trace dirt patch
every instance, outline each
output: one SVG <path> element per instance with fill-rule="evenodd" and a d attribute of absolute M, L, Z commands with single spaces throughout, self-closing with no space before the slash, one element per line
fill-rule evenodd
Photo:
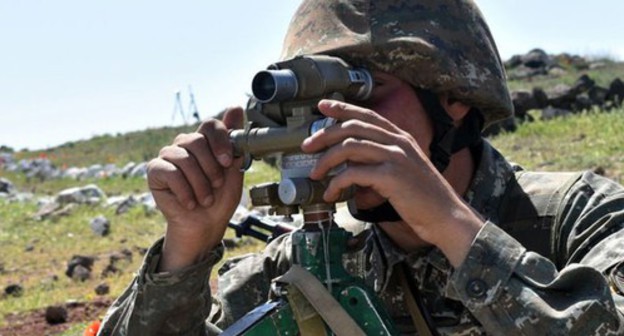
<path fill-rule="evenodd" d="M 8 314 L 4 317 L 8 325 L 4 327 L 0 327 L 0 336 L 47 335 L 56 335 L 68 329 L 74 324 L 93 321 L 100 318 L 113 301 L 109 299 L 99 299 L 89 302 L 66 303 L 62 305 L 67 311 L 67 322 L 53 325 L 48 324 L 45 317 L 45 308 L 20 313 Z"/>

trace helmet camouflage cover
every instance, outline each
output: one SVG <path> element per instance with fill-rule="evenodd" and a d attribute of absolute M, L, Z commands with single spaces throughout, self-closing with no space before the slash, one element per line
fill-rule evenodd
<path fill-rule="evenodd" d="M 392 74 L 416 87 L 427 89 L 439 94 L 444 93 L 457 100 L 479 109 L 484 117 L 486 126 L 513 115 L 513 108 L 506 83 L 504 69 L 493 38 L 479 8 L 470 0 L 304 0 L 293 17 L 286 35 L 281 56 L 283 60 L 306 54 L 323 54 L 340 57 L 353 65 Z"/>

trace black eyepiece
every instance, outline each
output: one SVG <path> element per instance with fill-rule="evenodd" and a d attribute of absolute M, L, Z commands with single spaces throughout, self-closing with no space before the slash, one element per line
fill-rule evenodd
<path fill-rule="evenodd" d="M 257 73 L 252 80 L 252 92 L 255 98 L 262 103 L 266 103 L 289 100 L 295 97 L 297 93 L 298 87 L 297 79 L 293 71 L 286 69 L 281 70 L 264 70 Z"/>

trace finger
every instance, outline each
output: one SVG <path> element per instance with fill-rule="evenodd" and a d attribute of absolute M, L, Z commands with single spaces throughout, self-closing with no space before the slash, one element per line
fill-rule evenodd
<path fill-rule="evenodd" d="M 224 175 L 222 166 L 217 161 L 210 149 L 207 139 L 201 133 L 193 133 L 189 134 L 182 134 L 176 137 L 174 144 L 185 149 L 193 156 L 200 166 L 204 174 L 208 179 L 213 188 L 220 188 L 224 183 Z"/>
<path fill-rule="evenodd" d="M 162 149 L 159 156 L 160 158 L 173 164 L 180 170 L 188 184 L 191 186 L 196 201 L 204 206 L 208 206 L 212 204 L 214 200 L 212 187 L 208 179 L 194 156 L 182 147 L 174 146 L 167 146 Z"/>
<path fill-rule="evenodd" d="M 242 107 L 234 107 L 226 110 L 224 114 L 223 122 L 228 129 L 239 129 L 243 128 L 244 124 L 244 113 Z"/>
<path fill-rule="evenodd" d="M 364 122 L 360 120 L 348 120 L 348 121 L 325 128 L 313 134 L 304 141 L 301 147 L 304 152 L 309 153 L 317 152 L 330 147 L 341 142 L 345 139 L 350 138 L 366 139 L 383 144 L 393 144 L 397 142 L 397 134 L 388 131 L 376 125 Z"/>
<path fill-rule="evenodd" d="M 159 158 L 157 158 L 150 161 L 147 166 L 148 176 L 148 187 L 153 191 L 159 191 L 170 192 L 174 195 L 181 206 L 190 210 L 194 209 L 197 203 L 196 202 L 192 188 L 181 171 L 172 163 Z"/>
<path fill-rule="evenodd" d="M 213 119 L 206 122 L 202 123 L 198 129 L 198 133 L 203 134 L 206 138 L 212 152 L 214 156 L 223 167 L 229 167 L 232 163 L 233 153 L 233 149 L 229 139 L 228 130 L 231 127 L 242 126 L 243 120 L 241 107 L 226 109 L 223 122 Z"/>
<path fill-rule="evenodd" d="M 351 162 L 369 164 L 388 162 L 392 160 L 392 154 L 396 154 L 401 150 L 394 146 L 387 146 L 367 140 L 350 138 L 337 145 L 332 147 L 323 154 L 317 162 L 310 174 L 310 178 L 315 179 L 321 179 L 334 168 L 346 162 Z"/>
<path fill-rule="evenodd" d="M 380 127 L 391 132 L 399 132 L 400 129 L 388 120 L 372 110 L 367 109 L 351 104 L 339 101 L 323 99 L 319 102 L 318 107 L 319 111 L 324 115 L 342 121 L 354 119 L 360 120 Z"/>
<path fill-rule="evenodd" d="M 333 177 L 332 177 L 323 197 L 326 202 L 334 202 L 338 200 L 343 190 L 353 185 L 357 185 L 361 187 L 370 187 L 382 196 L 387 198 L 387 195 L 384 194 L 383 185 L 384 178 L 388 178 L 384 171 L 383 165 L 363 165 L 361 166 L 350 166 L 339 174 Z"/>

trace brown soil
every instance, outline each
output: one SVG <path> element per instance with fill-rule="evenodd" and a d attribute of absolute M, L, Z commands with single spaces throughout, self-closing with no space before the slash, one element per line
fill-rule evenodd
<path fill-rule="evenodd" d="M 93 321 L 100 318 L 112 302 L 110 299 L 98 299 L 90 302 L 68 303 L 63 305 L 67 310 L 67 322 L 53 325 L 47 323 L 45 316 L 45 308 L 19 313 L 9 314 L 4 317 L 8 325 L 0 328 L 0 336 L 49 335 L 56 335 L 68 329 L 74 324 Z"/>

